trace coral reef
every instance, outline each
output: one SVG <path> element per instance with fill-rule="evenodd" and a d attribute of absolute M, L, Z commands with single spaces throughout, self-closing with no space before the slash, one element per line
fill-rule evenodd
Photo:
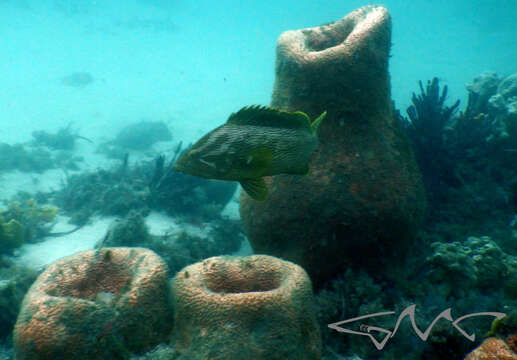
<path fill-rule="evenodd" d="M 84 137 L 77 134 L 72 131 L 71 125 L 70 123 L 67 127 L 59 129 L 55 134 L 44 131 L 35 131 L 31 134 L 34 140 L 33 143 L 37 146 L 45 146 L 51 149 L 60 150 L 73 150 L 75 146 L 75 141 L 78 139 L 82 139 L 92 143 L 90 139 Z"/>
<path fill-rule="evenodd" d="M 128 125 L 119 132 L 111 143 L 117 146 L 128 149 L 139 150 L 145 150 L 150 148 L 155 143 L 161 141 L 168 141 L 172 139 L 172 135 L 166 124 L 160 121 L 140 121 L 140 122 Z"/>
<path fill-rule="evenodd" d="M 517 310 L 513 309 L 503 318 L 499 320 L 494 320 L 492 327 L 489 333 L 490 336 L 509 337 L 517 333 Z"/>
<path fill-rule="evenodd" d="M 420 97 L 413 96 L 413 100 L 429 103 L 428 107 L 434 104 L 435 110 L 418 112 L 422 106 L 412 106 L 408 111 L 413 117 L 412 121 L 402 119 L 414 146 L 416 155 L 423 173 L 428 199 L 428 211 L 423 235 L 448 242 L 460 241 L 469 236 L 489 236 L 497 240 L 498 245 L 506 252 L 517 254 L 512 231 L 508 226 L 517 210 L 517 170 L 515 166 L 515 154 L 513 149 L 517 148 L 517 133 L 513 130 L 511 117 L 505 98 L 498 92 L 503 81 L 496 73 L 483 73 L 466 85 L 468 92 L 468 106 L 457 114 L 454 110 L 457 100 L 452 107 L 445 106 L 445 86 L 440 96 L 438 80 L 429 81 L 427 90 L 422 88 Z M 413 124 L 416 112 L 418 120 L 425 119 L 421 124 L 421 131 L 416 131 Z M 434 149 L 424 144 L 439 144 Z M 449 116 L 448 121 L 442 114 Z"/>
<path fill-rule="evenodd" d="M 459 100 L 449 107 L 444 105 L 447 96 L 448 88 L 444 86 L 440 95 L 439 81 L 438 78 L 433 78 L 432 81 L 428 81 L 425 90 L 420 80 L 419 84 L 421 93 L 419 95 L 413 94 L 411 99 L 413 104 L 407 110 L 410 121 L 407 122 L 407 132 L 415 147 L 415 151 L 418 163 L 423 175 L 424 184 L 428 193 L 428 198 L 432 201 L 437 190 L 441 187 L 440 182 L 444 181 L 450 183 L 458 180 L 449 178 L 455 174 L 451 171 L 453 165 L 444 161 L 446 153 L 445 139 L 444 134 L 447 127 L 451 125 L 451 119 L 460 102 Z"/>
<path fill-rule="evenodd" d="M 12 265 L 8 267 L 0 267 L 0 344 L 10 337 L 24 296 L 27 291 L 38 275 L 38 272 L 32 269 L 19 266 Z"/>
<path fill-rule="evenodd" d="M 6 223 L 11 225 L 3 228 L 8 231 L 3 234 L 10 234 L 11 240 L 19 246 L 25 242 L 37 242 L 49 234 L 56 220 L 57 208 L 49 205 L 39 205 L 36 201 L 30 194 L 21 192 L 14 197 L 9 201 L 6 201 L 7 209 L 0 210 L 0 218 L 3 218 Z"/>
<path fill-rule="evenodd" d="M 511 350 L 517 353 L 517 334 L 512 334 L 506 338 L 506 342 L 508 346 L 509 346 Z"/>
<path fill-rule="evenodd" d="M 16 220 L 12 219 L 6 222 L 0 214 L 0 253 L 11 253 L 15 249 L 23 245 L 24 241 L 24 230 L 21 224 Z"/>
<path fill-rule="evenodd" d="M 501 81 L 501 77 L 494 72 L 485 72 L 473 78 L 472 83 L 467 83 L 465 86 L 468 92 L 468 97 L 467 114 L 471 115 L 475 115 L 483 113 L 489 113 L 488 108 L 490 99 L 497 91 L 498 86 Z"/>
<path fill-rule="evenodd" d="M 83 160 L 81 157 L 71 155 L 68 151 L 53 153 L 42 147 L 33 147 L 22 144 L 16 144 L 12 145 L 5 143 L 0 143 L 0 173 L 14 170 L 18 170 L 24 172 L 31 172 L 42 173 L 48 169 L 57 168 L 71 169 L 74 170 L 78 167 L 77 163 Z"/>
<path fill-rule="evenodd" d="M 269 254 L 290 260 L 305 268 L 316 286 L 358 260 L 379 268 L 388 263 L 390 255 L 400 257 L 414 235 L 424 213 L 425 195 L 419 172 L 408 140 L 395 118 L 390 97 L 388 63 L 391 41 L 391 18 L 384 7 L 366 6 L 331 24 L 297 31 L 287 31 L 280 36 L 277 46 L 276 76 L 271 105 L 289 111 L 302 110 L 313 118 L 327 109 L 328 115 L 319 128 L 320 144 L 309 165 L 310 171 L 306 176 L 280 175 L 267 179 L 270 196 L 268 200 L 259 203 L 242 194 L 240 208 L 245 231 L 255 252 Z"/>
<path fill-rule="evenodd" d="M 186 231 L 177 231 L 163 235 L 150 235 L 142 214 L 135 212 L 130 212 L 127 216 L 115 221 L 110 227 L 104 238 L 98 247 L 132 246 L 149 248 L 162 257 L 168 266 L 171 277 L 184 267 L 209 257 L 233 253 L 239 249 L 244 238 L 238 222 L 229 220 L 221 219 L 213 221 L 206 237 L 202 237 L 191 234 Z"/>
<path fill-rule="evenodd" d="M 505 286 L 506 279 L 515 282 L 515 276 L 507 266 L 507 261 L 513 264 L 516 259 L 504 253 L 496 243 L 488 237 L 470 237 L 461 243 L 457 241 L 451 243 L 435 242 L 431 244 L 432 254 L 426 260 L 430 267 L 428 272 L 429 280 L 437 284 L 436 291 L 446 298 L 453 292 L 458 296 L 463 296 L 474 287 L 483 291 L 500 289 Z"/>
<path fill-rule="evenodd" d="M 313 312 L 313 301 L 311 283 L 305 271 L 295 264 L 262 254 L 248 257 L 214 257 L 184 268 L 173 279 L 173 291 L 175 315 L 174 330 L 174 343 L 181 356 L 177 359 L 220 359 L 231 360 L 290 359 L 297 360 L 320 359 L 321 342 L 319 330 Z"/>
<path fill-rule="evenodd" d="M 374 359 L 379 358 L 379 352 L 367 337 L 339 333 L 326 326 L 331 323 L 359 316 L 389 311 L 394 311 L 396 315 L 378 317 L 368 320 L 368 324 L 391 330 L 395 327 L 396 317 L 408 306 L 416 304 L 416 324 L 422 331 L 428 327 L 439 313 L 451 307 L 454 319 L 462 315 L 490 310 L 494 311 L 515 308 L 517 304 L 516 298 L 506 299 L 499 296 L 500 289 L 492 288 L 484 292 L 474 286 L 463 285 L 464 292 L 452 292 L 447 298 L 440 287 L 442 283 L 455 281 L 454 277 L 434 281 L 428 273 L 433 271 L 429 264 L 421 264 L 421 250 L 415 250 L 407 260 L 401 264 L 401 270 L 381 274 L 369 274 L 362 270 L 349 269 L 342 275 L 329 283 L 315 295 L 317 314 L 323 337 L 323 354 L 332 359 L 336 358 L 335 354 L 345 357 L 357 355 L 361 358 Z M 462 359 L 467 352 L 472 350 L 474 344 L 462 335 L 447 321 L 439 321 L 433 327 L 428 339 L 424 342 L 416 336 L 409 320 L 405 318 L 396 334 L 382 350 L 382 359 L 389 360 L 405 359 L 420 360 Z M 480 317 L 464 323 L 465 331 L 476 334 L 476 341 L 480 342 L 490 329 L 492 318 Z M 500 320 L 497 334 L 504 336 L 512 332 L 513 327 L 509 327 L 508 316 Z M 350 324 L 350 328 L 354 330 L 354 324 Z"/>
<path fill-rule="evenodd" d="M 503 340 L 496 338 L 488 338 L 476 349 L 466 356 L 465 360 L 517 360 L 517 353 L 513 352 L 507 344 Z"/>
<path fill-rule="evenodd" d="M 149 250 L 138 248 L 110 248 L 97 251 L 92 250 L 75 254 L 57 261 L 50 265 L 36 280 L 25 297 L 14 329 L 14 342 L 17 360 L 44 359 L 118 359 L 128 356 L 129 352 L 142 352 L 163 340 L 168 335 L 172 321 L 168 292 L 168 276 L 167 267 L 159 257 Z"/>
<path fill-rule="evenodd" d="M 165 167 L 163 157 L 159 157 L 153 161 L 143 161 L 137 164 L 131 165 L 126 157 L 120 166 L 111 169 L 102 169 L 70 176 L 62 189 L 54 192 L 53 196 L 56 203 L 66 214 L 72 217 L 71 223 L 84 224 L 93 214 L 124 216 L 131 211 L 138 211 L 144 214 L 148 213 L 151 209 L 163 210 L 170 215 L 184 215 L 194 217 L 217 218 L 222 209 L 230 199 L 237 188 L 235 183 L 202 179 L 191 176 L 185 175 Z"/>
<path fill-rule="evenodd" d="M 21 144 L 10 145 L 6 143 L 0 143 L 0 171 L 3 172 L 17 169 L 24 172 L 30 172 L 32 171 L 40 173 L 48 169 L 55 167 L 55 164 L 49 151 L 41 149 L 28 150 Z"/>

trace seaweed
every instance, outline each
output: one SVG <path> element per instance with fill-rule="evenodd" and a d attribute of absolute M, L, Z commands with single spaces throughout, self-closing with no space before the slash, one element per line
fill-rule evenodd
<path fill-rule="evenodd" d="M 126 152 L 121 164 L 110 169 L 101 169 L 91 172 L 73 175 L 67 178 L 62 189 L 53 193 L 56 204 L 72 217 L 71 222 L 80 225 L 85 223 L 93 214 L 123 216 L 134 210 L 147 213 L 151 210 L 161 210 L 170 215 L 187 215 L 193 218 L 198 217 L 216 219 L 222 209 L 235 193 L 236 183 L 208 180 L 182 174 L 172 169 L 171 165 L 182 146 L 178 146 L 172 160 L 166 164 L 165 157 L 161 155 L 152 161 L 144 161 L 131 165 Z"/>
<path fill-rule="evenodd" d="M 49 169 L 60 168 L 76 170 L 78 168 L 77 163 L 83 161 L 83 157 L 74 156 L 68 151 L 51 152 L 45 148 L 28 146 L 24 144 L 16 144 L 12 145 L 5 143 L 0 143 L 0 173 L 14 170 L 18 170 L 22 172 L 31 172 L 42 173 Z"/>
<path fill-rule="evenodd" d="M 244 238 L 240 225 L 237 221 L 219 219 L 212 222 L 212 228 L 206 236 L 198 236 L 184 230 L 170 232 L 163 235 L 154 235 L 150 234 L 143 214 L 137 211 L 131 211 L 130 213 L 112 223 L 102 241 L 96 245 L 97 248 L 118 246 L 145 247 L 151 249 L 162 257 L 168 265 L 171 276 L 186 266 L 209 257 L 233 253 L 239 249 Z"/>
<path fill-rule="evenodd" d="M 412 105 L 408 107 L 407 111 L 410 121 L 407 128 L 410 136 L 419 150 L 427 153 L 433 156 L 445 152 L 445 131 L 447 127 L 451 125 L 451 120 L 460 103 L 459 99 L 451 106 L 444 106 L 447 96 L 448 88 L 445 84 L 440 95 L 439 79 L 435 77 L 431 81 L 427 81 L 426 89 L 423 86 L 422 81 L 419 81 L 420 95 L 412 94 Z"/>
<path fill-rule="evenodd" d="M 11 335 L 20 307 L 22 301 L 25 294 L 38 275 L 38 271 L 25 267 L 12 265 L 5 268 L 0 268 L 0 343 L 4 342 Z"/>
<path fill-rule="evenodd" d="M 60 150 L 73 150 L 75 146 L 75 142 L 77 139 L 81 139 L 91 143 L 93 143 L 93 141 L 85 137 L 81 136 L 76 133 L 72 131 L 70 123 L 69 125 L 65 127 L 58 130 L 55 134 L 44 131 L 36 131 L 32 132 L 32 135 L 34 144 L 39 146 L 42 145 L 47 147 L 51 149 Z"/>
<path fill-rule="evenodd" d="M 8 208 L 0 211 L 0 215 L 8 224 L 11 223 L 11 231 L 15 230 L 16 235 L 23 237 L 16 242 L 26 243 L 37 242 L 50 234 L 52 228 L 56 222 L 57 208 L 53 206 L 41 205 L 28 193 L 20 192 L 12 199 L 4 202 Z"/>
<path fill-rule="evenodd" d="M 57 165 L 50 152 L 46 150 L 38 148 L 36 149 L 28 149 L 22 144 L 16 144 L 12 145 L 5 143 L 0 143 L 0 172 L 5 172 L 14 170 L 18 170 L 24 172 L 34 172 L 41 173 L 48 169 L 55 168 Z"/>
<path fill-rule="evenodd" d="M 24 230 L 21 224 L 17 221 L 13 219 L 6 221 L 0 214 L 0 254 L 10 254 L 13 250 L 22 246 L 24 242 Z"/>
<path fill-rule="evenodd" d="M 428 197 L 430 203 L 442 201 L 445 195 L 443 189 L 448 186 L 461 186 L 461 179 L 458 179 L 455 173 L 455 163 L 450 159 L 446 139 L 446 131 L 453 125 L 452 117 L 458 108 L 460 101 L 458 100 L 451 106 L 445 106 L 448 90 L 445 85 L 440 93 L 439 81 L 436 77 L 427 82 L 425 90 L 421 80 L 419 81 L 420 95 L 412 94 L 412 105 L 407 108 L 408 120 L 403 121 L 408 134 L 414 146 L 416 158 L 422 174 Z"/>

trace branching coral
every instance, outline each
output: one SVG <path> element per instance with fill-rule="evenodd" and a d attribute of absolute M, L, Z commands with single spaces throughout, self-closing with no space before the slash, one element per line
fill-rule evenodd
<path fill-rule="evenodd" d="M 437 196 L 443 182 L 450 183 L 456 182 L 453 170 L 454 165 L 448 160 L 445 133 L 447 128 L 452 124 L 452 117 L 459 105 L 460 101 L 456 101 L 452 106 L 445 106 L 445 103 L 448 91 L 448 87 L 444 86 L 440 94 L 439 80 L 435 77 L 431 81 L 427 81 L 425 90 L 421 81 L 419 81 L 420 95 L 412 94 L 412 105 L 406 110 L 410 120 L 406 122 L 407 132 L 415 147 L 416 157 L 423 175 L 424 182 L 428 193 L 429 200 L 433 201 Z"/>
<path fill-rule="evenodd" d="M 445 102 L 448 92 L 448 88 L 445 84 L 440 95 L 439 79 L 435 77 L 431 81 L 427 81 L 425 90 L 421 81 L 419 81 L 419 85 L 421 93 L 417 95 L 413 92 L 412 99 L 413 104 L 407 110 L 410 121 L 408 125 L 408 132 L 419 150 L 432 156 L 436 156 L 436 153 L 444 151 L 445 144 L 444 140 L 444 131 L 451 123 L 452 116 L 459 106 L 460 100 L 458 100 L 451 106 L 445 106 Z"/>

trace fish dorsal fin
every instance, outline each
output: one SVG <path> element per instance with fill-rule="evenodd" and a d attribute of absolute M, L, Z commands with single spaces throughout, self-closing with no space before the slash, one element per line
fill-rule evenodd
<path fill-rule="evenodd" d="M 237 112 L 230 115 L 226 124 L 241 125 L 247 125 L 282 128 L 299 129 L 310 131 L 311 125 L 308 115 L 301 111 L 289 112 L 265 106 L 255 105 L 242 108 Z"/>
<path fill-rule="evenodd" d="M 244 191 L 253 199 L 259 201 L 265 201 L 268 195 L 268 191 L 267 186 L 263 178 L 256 178 L 254 179 L 243 179 L 239 181 Z"/>

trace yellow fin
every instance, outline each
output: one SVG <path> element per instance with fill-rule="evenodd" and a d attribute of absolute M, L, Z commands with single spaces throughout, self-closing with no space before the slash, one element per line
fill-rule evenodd
<path fill-rule="evenodd" d="M 281 128 L 298 129 L 309 131 L 310 129 L 310 118 L 304 113 L 302 111 L 290 112 L 264 106 L 255 105 L 242 108 L 242 109 L 237 112 L 231 114 L 227 121 L 227 124 L 240 125 L 249 125 Z"/>
<path fill-rule="evenodd" d="M 254 169 L 259 172 L 269 168 L 271 165 L 273 159 L 273 155 L 272 151 L 268 148 L 264 146 L 260 146 L 251 150 L 245 159 L 246 163 L 249 167 Z"/>
<path fill-rule="evenodd" d="M 311 130 L 316 133 L 322 120 L 326 117 L 327 113 L 326 109 L 324 112 L 311 123 Z"/>
<path fill-rule="evenodd" d="M 252 198 L 258 201 L 265 201 L 268 195 L 268 191 L 267 186 L 263 178 L 256 178 L 254 179 L 244 179 L 240 180 L 240 183 L 245 192 Z"/>

